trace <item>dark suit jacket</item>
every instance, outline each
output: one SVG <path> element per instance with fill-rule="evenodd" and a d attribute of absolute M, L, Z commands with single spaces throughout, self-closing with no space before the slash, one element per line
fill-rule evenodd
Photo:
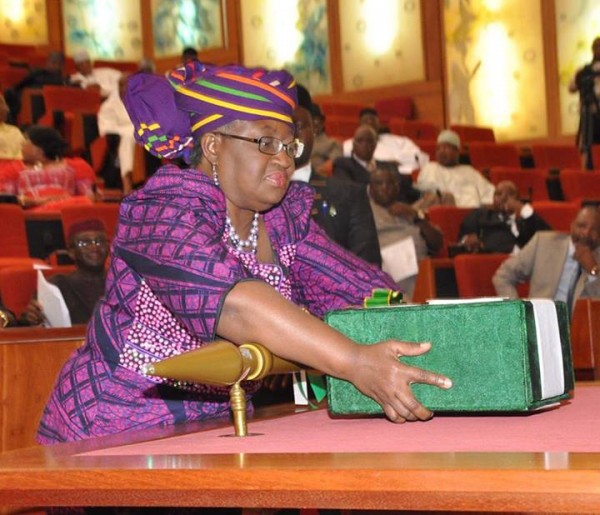
<path fill-rule="evenodd" d="M 332 177 L 325 177 L 318 174 L 313 169 L 309 183 L 315 190 L 315 198 L 313 203 L 312 212 L 313 219 L 322 227 L 331 239 L 361 258 L 368 262 L 381 266 L 381 255 L 374 220 L 366 192 L 366 188 L 346 181 L 342 181 Z"/>
<path fill-rule="evenodd" d="M 537 231 L 551 230 L 550 226 L 538 215 L 534 212 L 529 218 L 516 220 L 519 237 L 515 237 L 506 221 L 498 211 L 487 207 L 481 207 L 470 212 L 462 222 L 459 235 L 459 239 L 468 234 L 476 233 L 483 244 L 483 252 L 504 253 L 511 253 L 515 245 L 521 248 L 530 240 Z"/>
<path fill-rule="evenodd" d="M 361 184 L 368 185 L 370 181 L 370 172 L 352 157 L 339 157 L 334 160 L 333 165 L 333 177 L 343 180 Z M 421 193 L 412 186 L 412 178 L 410 175 L 400 174 L 397 167 L 394 163 L 387 161 L 376 161 L 376 168 L 389 169 L 398 175 L 400 183 L 400 192 L 397 200 L 406 203 L 412 203 L 420 198 Z"/>

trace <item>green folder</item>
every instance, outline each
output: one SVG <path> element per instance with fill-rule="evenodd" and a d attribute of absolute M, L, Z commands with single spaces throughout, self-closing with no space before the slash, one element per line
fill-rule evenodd
<path fill-rule="evenodd" d="M 545 300 L 499 300 L 501 301 L 416 305 L 408 305 L 331 311 L 325 319 L 328 324 L 357 342 L 366 345 L 389 339 L 416 342 L 432 342 L 431 350 L 424 355 L 400 358 L 403 362 L 443 374 L 453 379 L 453 387 L 447 390 L 425 384 L 413 384 L 413 392 L 422 404 L 436 412 L 493 412 L 530 411 L 568 398 L 574 385 L 574 379 L 569 331 L 569 319 L 565 303 Z M 378 403 L 361 393 L 349 382 L 328 376 L 327 381 L 329 411 L 333 415 L 370 415 L 384 413 Z"/>

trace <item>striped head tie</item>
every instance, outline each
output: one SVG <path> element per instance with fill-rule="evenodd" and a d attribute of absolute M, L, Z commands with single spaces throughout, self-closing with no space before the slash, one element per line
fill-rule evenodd
<path fill-rule="evenodd" d="M 236 65 L 220 67 L 203 64 L 197 61 L 193 61 L 168 73 L 166 78 L 148 74 L 134 74 L 128 81 L 124 102 L 136 130 L 136 137 L 154 155 L 167 158 L 183 157 L 187 162 L 195 139 L 235 120 L 246 120 L 251 121 L 265 119 L 278 120 L 293 127 L 292 115 L 296 105 L 296 90 L 294 78 L 285 71 L 271 71 L 263 69 L 251 69 Z"/>

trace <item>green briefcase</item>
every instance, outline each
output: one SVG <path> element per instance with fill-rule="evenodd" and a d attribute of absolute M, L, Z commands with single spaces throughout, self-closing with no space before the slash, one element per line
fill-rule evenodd
<path fill-rule="evenodd" d="M 399 358 L 405 363 L 446 375 L 452 379 L 453 387 L 447 390 L 425 384 L 414 384 L 412 388 L 415 395 L 423 405 L 436 412 L 514 412 L 535 410 L 569 397 L 574 385 L 574 379 L 569 331 L 569 319 L 565 303 L 548 300 L 498 300 L 490 302 L 466 302 L 419 305 L 408 305 L 332 311 L 324 317 L 328 324 L 357 342 L 366 345 L 390 339 L 414 342 L 432 342 L 431 350 L 424 355 Z M 361 393 L 350 382 L 327 376 L 328 410 L 333 415 L 371 415 L 384 413 L 378 403 Z"/>

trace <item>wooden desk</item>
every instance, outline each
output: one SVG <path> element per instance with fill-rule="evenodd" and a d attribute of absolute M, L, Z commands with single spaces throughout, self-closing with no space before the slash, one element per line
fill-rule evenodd
<path fill-rule="evenodd" d="M 85 326 L 76 326 L 69 328 L 13 328 L 0 330 L 0 399 L 0 451 L 6 451 L 35 445 L 35 436 L 40 417 L 54 384 L 58 372 L 70 354 L 84 342 Z"/>
<path fill-rule="evenodd" d="M 221 437 L 232 432 L 222 421 L 196 423 L 42 448 L 33 448 L 0 455 L 0 505 L 41 506 L 220 506 L 257 508 L 282 507 L 408 510 L 595 513 L 600 512 L 600 452 L 568 452 L 587 443 L 576 440 L 578 432 L 590 441 L 589 427 L 600 415 L 587 416 L 589 404 L 599 401 L 600 385 L 578 386 L 581 402 L 578 415 L 573 417 L 578 393 L 571 405 L 523 417 L 437 417 L 430 422 L 395 425 L 380 419 L 331 420 L 322 411 L 282 417 L 290 407 L 273 407 L 258 420 L 250 422 L 249 429 L 263 435 L 241 439 Z M 528 443 L 514 442 L 515 448 L 534 442 L 532 451 L 488 452 L 481 450 L 488 440 L 503 445 L 530 424 L 533 431 Z M 426 445 L 441 448 L 432 434 L 448 435 L 461 451 L 428 452 Z M 538 430 L 545 425 L 554 436 L 561 431 L 570 438 L 557 438 L 544 452 L 546 434 Z M 467 452 L 473 432 L 479 432 L 479 443 Z M 483 423 L 493 431 L 479 431 Z M 593 451 L 600 447 L 597 439 Z"/>

